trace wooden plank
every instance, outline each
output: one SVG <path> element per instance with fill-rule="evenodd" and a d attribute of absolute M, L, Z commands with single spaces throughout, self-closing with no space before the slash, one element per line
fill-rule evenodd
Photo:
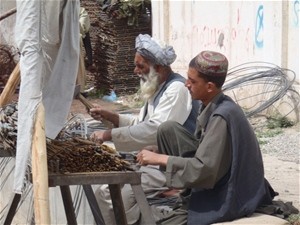
<path fill-rule="evenodd" d="M 10 101 L 12 97 L 15 92 L 16 88 L 20 83 L 20 71 L 19 62 L 14 69 L 7 82 L 0 96 L 0 107 L 2 107 L 8 103 Z"/>
<path fill-rule="evenodd" d="M 17 9 L 15 8 L 12 9 L 8 11 L 2 15 L 0 15 L 0 21 L 16 13 Z"/>
<path fill-rule="evenodd" d="M 109 184 L 110 195 L 111 197 L 115 218 L 118 224 L 127 225 L 127 222 L 126 215 L 123 203 L 121 192 L 121 185 L 119 184 Z"/>
<path fill-rule="evenodd" d="M 113 205 L 113 208 L 116 220 L 120 224 L 127 224 L 126 214 L 124 208 L 123 202 L 121 194 L 121 188 L 123 184 L 131 184 L 135 197 L 140 208 L 142 213 L 143 221 L 150 225 L 155 224 L 155 221 L 145 195 L 141 186 L 141 173 L 133 171 L 122 171 L 118 172 L 98 172 L 80 173 L 58 174 L 49 174 L 49 185 L 53 187 L 56 186 L 83 185 L 88 199 L 94 216 L 96 215 L 95 219 L 101 213 L 99 207 L 93 204 L 94 193 L 92 193 L 90 185 L 95 184 L 108 184 Z M 96 223 L 101 224 L 102 222 Z"/>
<path fill-rule="evenodd" d="M 77 84 L 80 85 L 80 92 L 83 92 L 85 90 L 86 78 L 86 69 L 85 67 L 83 54 L 82 50 L 83 44 L 81 39 L 80 44 L 80 49 L 79 64 L 77 78 Z"/>
<path fill-rule="evenodd" d="M 87 198 L 96 223 L 98 225 L 105 225 L 105 223 L 99 207 L 93 190 L 91 186 L 92 185 L 83 185 L 83 189 Z"/>
<path fill-rule="evenodd" d="M 125 172 L 119 171 L 121 172 L 99 172 L 79 173 L 57 174 L 49 174 L 49 186 L 52 187 L 64 185 L 73 185 L 94 184 L 124 184 L 128 183 L 133 184 L 140 184 L 141 182 L 141 173 L 139 172 L 135 172 L 131 171 Z"/>
<path fill-rule="evenodd" d="M 131 185 L 133 192 L 139 207 L 143 218 L 143 222 L 146 224 L 156 224 L 150 207 L 147 200 L 146 201 L 146 196 L 141 186 L 142 185 Z"/>
<path fill-rule="evenodd" d="M 50 219 L 49 198 L 48 177 L 47 154 L 46 147 L 45 124 L 45 111 L 42 103 L 40 103 L 37 110 L 33 136 L 32 149 L 32 177 L 34 202 L 35 224 L 51 224 Z"/>
<path fill-rule="evenodd" d="M 15 214 L 21 198 L 21 194 L 14 194 L 12 198 L 10 203 L 9 204 L 9 208 L 6 215 L 4 223 L 4 225 L 9 225 L 11 224 Z"/>
<path fill-rule="evenodd" d="M 65 212 L 68 224 L 69 225 L 77 225 L 77 224 L 74 207 L 73 205 L 71 192 L 69 186 L 60 186 L 61 193 L 63 201 Z"/>

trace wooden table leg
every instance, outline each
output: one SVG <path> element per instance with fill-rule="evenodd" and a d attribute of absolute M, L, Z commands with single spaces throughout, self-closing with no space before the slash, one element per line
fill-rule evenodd
<path fill-rule="evenodd" d="M 21 194 L 14 194 L 14 195 L 9 205 L 10 205 L 10 207 L 7 213 L 6 220 L 5 218 L 4 225 L 9 225 L 11 224 L 15 214 L 21 198 Z"/>
<path fill-rule="evenodd" d="M 69 225 L 77 225 L 77 223 L 74 208 L 72 200 L 71 192 L 69 186 L 60 186 L 61 193 L 63 201 L 65 211 L 68 224 Z"/>
<path fill-rule="evenodd" d="M 105 223 L 99 207 L 93 190 L 91 186 L 92 185 L 82 185 L 89 204 L 94 217 L 95 221 L 97 225 L 105 225 Z"/>
<path fill-rule="evenodd" d="M 131 185 L 132 189 L 141 212 L 143 219 L 144 223 L 148 225 L 152 224 L 155 225 L 155 220 L 150 207 L 148 203 L 144 192 L 141 186 L 142 185 Z"/>
<path fill-rule="evenodd" d="M 118 224 L 127 225 L 127 221 L 125 211 L 121 194 L 121 185 L 119 184 L 109 184 L 109 186 L 110 194 L 113 206 L 114 214 L 115 214 L 115 218 Z"/>

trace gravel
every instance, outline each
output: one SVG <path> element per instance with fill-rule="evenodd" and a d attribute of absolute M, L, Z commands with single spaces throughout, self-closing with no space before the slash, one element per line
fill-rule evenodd
<path fill-rule="evenodd" d="M 285 128 L 276 127 L 272 129 L 268 129 L 268 122 L 264 119 L 249 119 L 254 129 L 259 141 L 262 153 L 264 164 L 265 176 L 273 188 L 279 195 L 274 198 L 274 200 L 279 200 L 285 202 L 289 202 L 298 209 L 300 209 L 299 200 L 299 161 L 300 139 L 300 123 L 297 124 L 291 127 Z M 300 225 L 300 214 L 297 214 L 297 223 L 291 223 L 295 225 Z"/>
<path fill-rule="evenodd" d="M 262 153 L 268 154 L 269 155 L 274 156 L 283 161 L 292 162 L 299 164 L 300 162 L 299 154 L 300 146 L 300 122 L 291 127 L 285 128 L 280 128 L 268 129 L 265 121 L 261 120 L 258 121 L 250 120 L 253 126 L 259 141 Z"/>
<path fill-rule="evenodd" d="M 277 156 L 277 158 L 283 161 L 295 162 L 295 163 L 299 164 L 300 161 L 299 156 L 299 152 L 300 146 L 299 142 L 300 138 L 300 134 L 298 130 L 298 132 L 291 133 L 290 130 L 284 130 L 282 134 L 278 134 L 277 136 L 269 138 L 268 139 L 266 144 L 262 144 L 261 147 L 262 152 L 265 153 L 272 155 Z"/>

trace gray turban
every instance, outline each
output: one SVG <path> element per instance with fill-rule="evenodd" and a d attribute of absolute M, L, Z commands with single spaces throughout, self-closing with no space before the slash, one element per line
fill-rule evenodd
<path fill-rule="evenodd" d="M 144 57 L 156 65 L 160 65 L 167 66 L 171 65 L 175 60 L 177 56 L 172 46 L 162 46 L 148 34 L 139 34 L 136 38 L 136 43 L 135 47 L 137 52 Z"/>

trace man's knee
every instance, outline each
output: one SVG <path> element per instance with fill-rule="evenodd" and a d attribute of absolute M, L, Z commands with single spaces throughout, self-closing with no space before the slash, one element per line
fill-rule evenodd
<path fill-rule="evenodd" d="M 136 204 L 136 200 L 132 189 L 130 184 L 125 184 L 123 188 L 121 190 L 122 197 L 123 201 L 123 204 L 126 212 L 127 211 L 131 209 L 129 208 L 131 208 Z"/>
<path fill-rule="evenodd" d="M 104 202 L 111 203 L 110 191 L 109 190 L 108 185 L 100 185 L 95 191 L 95 195 L 97 202 Z"/>
<path fill-rule="evenodd" d="M 179 126 L 181 125 L 177 122 L 173 121 L 166 121 L 162 123 L 158 128 L 158 129 L 157 133 L 160 134 L 169 134 L 173 132 L 174 128 Z"/>

